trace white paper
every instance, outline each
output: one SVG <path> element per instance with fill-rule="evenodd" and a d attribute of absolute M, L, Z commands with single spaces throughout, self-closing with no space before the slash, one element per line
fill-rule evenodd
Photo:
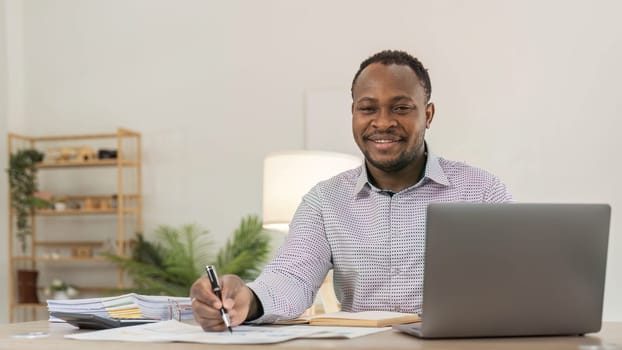
<path fill-rule="evenodd" d="M 220 344 L 261 344 L 276 343 L 312 335 L 321 332 L 323 327 L 297 326 L 249 326 L 243 325 L 234 328 L 233 335 L 227 331 L 221 332 L 204 332 L 200 326 L 179 322 L 175 320 L 169 320 L 156 323 L 126 327 L 66 335 L 65 338 L 81 340 L 146 342 L 186 342 Z"/>
<path fill-rule="evenodd" d="M 65 337 L 70 339 L 85 340 L 109 341 L 148 342 L 186 342 L 220 344 L 261 344 L 276 343 L 298 338 L 343 338 L 348 339 L 384 331 L 390 330 L 390 327 L 379 328 L 367 327 L 334 327 L 301 325 L 303 326 L 250 326 L 244 325 L 235 327 L 232 335 L 229 331 L 219 332 L 204 332 L 199 325 L 185 323 L 174 320 L 169 320 L 156 323 L 88 332 L 66 335 Z"/>

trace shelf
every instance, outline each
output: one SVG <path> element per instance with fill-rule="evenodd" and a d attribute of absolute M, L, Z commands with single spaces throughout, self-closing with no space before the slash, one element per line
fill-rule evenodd
<path fill-rule="evenodd" d="M 137 162 L 127 160 L 123 160 L 119 162 L 117 159 L 94 159 L 96 160 L 84 161 L 76 161 L 54 162 L 42 162 L 36 165 L 38 169 L 68 168 L 85 167 L 116 167 L 117 165 L 126 166 L 138 166 Z"/>
<path fill-rule="evenodd" d="M 111 199 L 114 195 L 115 199 L 117 195 L 116 193 L 113 194 L 87 194 L 71 195 L 57 194 L 56 197 L 61 197 L 68 201 L 77 200 L 83 200 L 88 198 L 98 200 L 106 200 Z M 128 199 L 135 199 L 139 197 L 136 193 L 124 193 L 121 198 Z"/>
<path fill-rule="evenodd" d="M 47 304 L 39 303 L 16 303 L 11 306 L 15 307 L 47 307 Z"/>
<path fill-rule="evenodd" d="M 88 257 L 84 258 L 74 257 L 67 257 L 51 258 L 37 257 L 17 256 L 10 258 L 14 261 L 29 261 L 36 262 L 59 263 L 67 262 L 72 263 L 76 262 L 97 263 L 112 263 L 111 261 L 102 257 Z"/>
<path fill-rule="evenodd" d="M 43 209 L 38 210 L 34 213 L 39 216 L 61 216 L 84 215 L 90 215 L 113 214 L 117 214 L 117 208 L 112 208 L 110 209 L 67 209 L 63 210 Z M 136 208 L 127 208 L 122 210 L 122 213 L 127 214 L 136 214 Z"/>
<path fill-rule="evenodd" d="M 103 246 L 104 242 L 102 241 L 37 241 L 32 244 L 35 246 L 59 247 L 82 247 L 86 246 L 91 247 L 99 247 Z"/>

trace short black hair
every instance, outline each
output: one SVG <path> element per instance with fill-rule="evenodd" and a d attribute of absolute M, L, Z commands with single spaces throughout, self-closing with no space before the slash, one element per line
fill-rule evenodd
<path fill-rule="evenodd" d="M 375 54 L 363 61 L 360 65 L 359 69 L 356 73 L 352 82 L 351 91 L 352 97 L 354 85 L 361 72 L 368 66 L 373 63 L 380 63 L 384 65 L 396 64 L 397 65 L 407 65 L 412 69 L 421 82 L 425 92 L 426 102 L 430 101 L 432 88 L 429 75 L 427 70 L 419 60 L 406 52 L 397 50 L 385 50 Z"/>

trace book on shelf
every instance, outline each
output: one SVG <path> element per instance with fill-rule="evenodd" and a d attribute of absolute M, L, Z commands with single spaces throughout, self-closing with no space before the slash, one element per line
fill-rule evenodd
<path fill-rule="evenodd" d="M 53 299 L 47 300 L 47 305 L 49 313 L 56 312 L 87 314 L 118 319 L 127 319 L 140 318 L 162 320 L 176 319 L 178 320 L 193 319 L 190 300 L 190 297 L 178 297 L 145 295 L 130 293 L 117 296 L 96 298 L 80 299 L 65 299 L 61 300 Z M 50 316 L 50 321 L 55 322 L 63 322 L 63 320 Z"/>
<path fill-rule="evenodd" d="M 321 314 L 302 317 L 290 320 L 278 321 L 277 324 L 285 325 L 290 324 L 305 324 L 321 326 L 334 326 L 385 327 L 399 324 L 420 322 L 421 320 L 418 314 L 383 311 L 363 311 L 361 312 L 341 312 Z"/>

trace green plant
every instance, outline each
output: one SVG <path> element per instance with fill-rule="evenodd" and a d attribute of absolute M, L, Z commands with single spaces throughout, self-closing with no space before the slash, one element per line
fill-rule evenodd
<path fill-rule="evenodd" d="M 211 264 L 216 266 L 220 274 L 233 273 L 238 275 L 244 279 L 251 279 L 257 276 L 259 270 L 268 257 L 269 249 L 269 237 L 262 228 L 262 222 L 256 217 L 250 216 L 243 219 L 233 236 L 219 252 L 215 260 L 210 258 L 210 250 L 212 243 L 208 238 L 208 232 L 195 225 L 187 225 L 177 228 L 164 225 L 157 228 L 155 232 L 156 240 L 152 242 L 145 240 L 142 234 L 138 234 L 131 257 L 124 257 L 112 254 L 105 254 L 108 258 L 123 267 L 132 278 L 136 287 L 134 291 L 145 294 L 158 294 L 174 296 L 187 296 L 191 285 L 205 273 L 205 265 Z"/>
<path fill-rule="evenodd" d="M 262 266 L 268 256 L 270 239 L 268 235 L 264 232 L 261 220 L 254 216 L 250 216 L 242 220 L 239 227 L 235 231 L 233 236 L 219 252 L 215 260 L 212 264 L 219 268 L 219 274 L 235 274 L 246 280 L 254 279 L 259 273 Z"/>
<path fill-rule="evenodd" d="M 37 169 L 35 164 L 43 160 L 44 154 L 34 149 L 23 149 L 11 155 L 8 172 L 12 207 L 15 211 L 16 219 L 16 234 L 23 252 L 26 252 L 26 237 L 31 234 L 31 228 L 28 219 L 33 208 L 48 205 L 48 202 L 34 196 L 38 189 L 36 178 Z"/>

